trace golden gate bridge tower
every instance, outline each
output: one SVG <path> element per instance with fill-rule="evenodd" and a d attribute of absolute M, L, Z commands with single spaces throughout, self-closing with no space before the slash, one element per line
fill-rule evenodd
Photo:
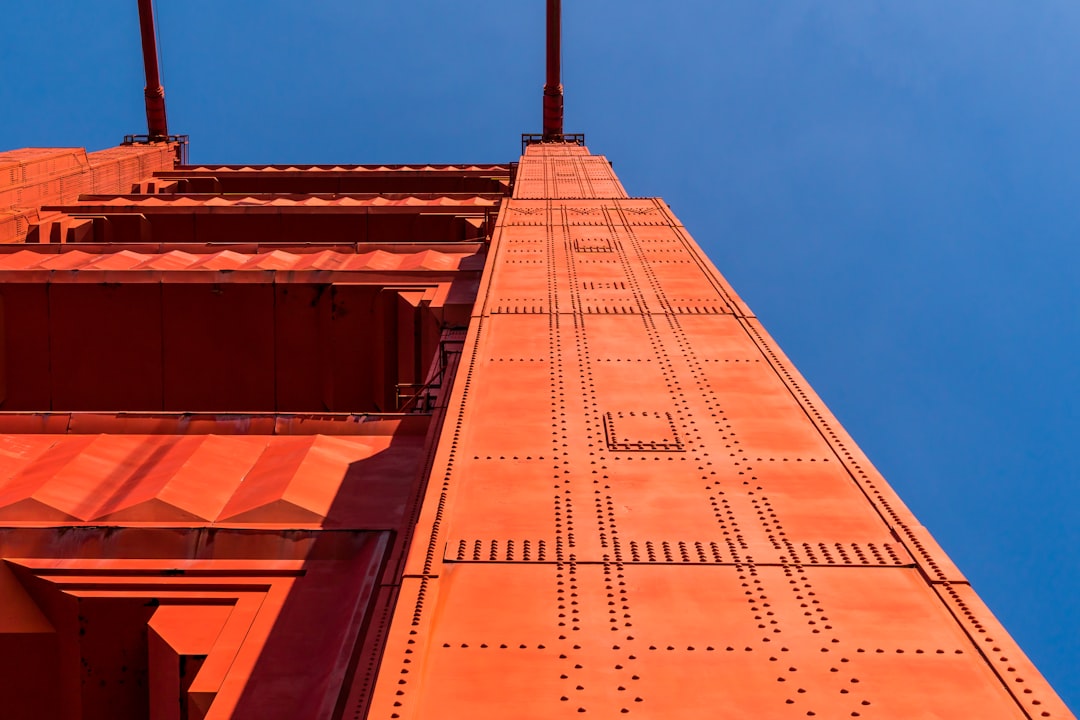
<path fill-rule="evenodd" d="M 187 138 L 168 131 L 150 0 L 140 0 L 148 129 L 112 149 L 31 148 L 0 153 L 0 704 L 4 719 L 220 719 L 467 720 L 581 718 L 1061 719 L 1073 716 L 931 537 L 883 479 L 661 199 L 630 197 L 606 160 L 563 129 L 559 0 L 549 0 L 542 133 L 523 136 L 520 159 L 496 165 L 200 165 L 186 162 Z"/>

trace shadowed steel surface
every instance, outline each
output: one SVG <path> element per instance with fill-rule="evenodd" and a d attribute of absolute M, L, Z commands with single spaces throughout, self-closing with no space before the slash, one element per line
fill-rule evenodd
<path fill-rule="evenodd" d="M 18 213 L 0 253 L 0 590 L 0 714 L 9 719 L 336 718 L 351 701 L 368 698 L 417 507 L 475 298 L 495 217 L 509 185 L 508 166 L 344 166 L 176 167 L 174 146 L 162 143 L 87 153 L 80 149 L 30 149 L 0 154 L 0 200 Z"/>

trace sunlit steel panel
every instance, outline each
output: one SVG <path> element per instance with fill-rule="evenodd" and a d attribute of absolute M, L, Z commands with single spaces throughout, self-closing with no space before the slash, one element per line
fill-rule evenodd
<path fill-rule="evenodd" d="M 368 718 L 546 718 L 560 717 L 739 718 L 1067 718 L 1073 716 L 975 595 L 965 579 L 865 457 L 661 200 L 628 198 L 604 160 L 575 145 L 533 144 L 521 160 L 514 197 L 502 206 L 409 557 Z"/>

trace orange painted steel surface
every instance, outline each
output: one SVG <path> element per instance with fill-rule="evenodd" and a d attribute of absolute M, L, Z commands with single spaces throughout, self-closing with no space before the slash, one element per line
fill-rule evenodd
<path fill-rule="evenodd" d="M 10 411 L 123 410 L 127 411 L 392 412 L 398 410 L 395 386 L 421 384 L 439 348 L 443 327 L 466 323 L 479 267 L 471 271 L 426 252 L 403 263 L 389 252 L 380 257 L 340 256 L 336 265 L 290 269 L 289 256 L 271 258 L 269 266 L 251 263 L 245 256 L 201 255 L 196 269 L 181 269 L 188 258 L 175 258 L 171 270 L 149 268 L 143 256 L 47 254 L 48 271 L 33 266 L 0 272 L 8 338 L 3 351 L 7 373 L 0 409 Z"/>
<path fill-rule="evenodd" d="M 193 272 L 214 273 L 213 282 L 244 282 L 243 278 L 228 274 L 241 269 L 284 274 L 277 282 L 302 282 L 305 272 L 320 273 L 320 278 L 347 278 L 349 273 L 395 273 L 394 278 L 404 272 L 415 271 L 417 280 L 445 273 L 449 280 L 458 269 L 481 269 L 484 262 L 480 245 L 460 243 L 450 247 L 424 249 L 413 252 L 392 252 L 381 249 L 351 252 L 314 247 L 281 250 L 262 248 L 262 252 L 245 252 L 244 248 L 221 250 L 219 245 L 195 247 L 180 244 L 176 249 L 156 248 L 118 249 L 114 246 L 92 248 L 92 252 L 83 251 L 84 246 L 63 253 L 21 249 L 7 254 L 0 248 L 0 279 L 35 278 L 29 271 L 40 270 L 49 273 L 46 281 L 57 283 L 86 281 L 87 275 L 55 274 L 56 270 L 90 272 L 138 271 L 138 277 L 129 280 L 137 282 L 147 278 L 165 282 L 173 281 L 184 282 Z"/>
<path fill-rule="evenodd" d="M 206 718 L 446 719 L 601 717 L 1046 718 L 1073 718 L 945 555 L 865 458 L 661 200 L 629 197 L 605 159 L 576 144 L 540 143 L 529 146 L 512 180 L 510 165 L 174 167 L 172 147 L 149 145 L 92 153 L 61 149 L 0 153 L 0 204 L 23 213 L 0 248 L 0 712 L 7 718 Z"/>
<path fill-rule="evenodd" d="M 502 206 L 405 572 L 369 716 L 374 720 L 592 717 L 707 718 L 1066 718 L 1073 717 L 877 472 L 660 200 L 628 198 L 604 159 L 576 146 L 534 144 L 521 160 L 514 197 Z"/>
<path fill-rule="evenodd" d="M 243 193 L 248 194 L 269 192 L 308 193 L 503 193 L 509 189 L 509 165 L 302 165 L 296 166 L 254 165 L 250 166 L 189 166 L 172 172 L 158 173 L 152 182 L 170 184 L 176 181 L 175 192 Z"/>
<path fill-rule="evenodd" d="M 38 718 L 339 718 L 347 704 L 366 703 L 431 456 L 485 261 L 488 236 L 509 181 L 507 166 L 244 168 L 174 168 L 171 147 L 150 145 L 105 151 L 51 150 L 7 152 L 8 203 L 37 206 L 0 251 L 0 558 L 0 713 L 5 719 Z M 257 194 L 223 194 L 247 182 Z M 35 189 L 44 176 L 60 188 Z"/>
<path fill-rule="evenodd" d="M 91 153 L 79 148 L 28 148 L 0 153 L 0 243 L 22 242 L 34 224 L 49 217 L 51 213 L 41 210 L 42 206 L 73 202 L 82 194 L 93 193 L 113 194 L 130 191 L 133 184 L 159 171 L 172 170 L 175 163 L 175 146 L 163 142 L 150 145 L 118 147 Z"/>

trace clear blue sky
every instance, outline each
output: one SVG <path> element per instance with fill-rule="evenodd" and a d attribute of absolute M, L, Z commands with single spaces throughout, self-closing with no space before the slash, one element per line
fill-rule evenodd
<path fill-rule="evenodd" d="M 1073 0 L 709 0 L 564 0 L 567 131 L 586 131 L 592 151 L 608 155 L 631 194 L 664 197 L 890 481 L 971 579 L 972 583 L 1072 707 L 1080 709 L 1080 514 L 1077 482 L 1080 447 L 1080 92 L 1080 5 Z M 539 131 L 543 0 L 384 3 L 332 0 L 157 0 L 171 130 L 190 134 L 195 162 L 503 162 L 515 159 L 522 131 Z M 145 132 L 135 0 L 8 2 L 0 54 L 0 146 L 111 146 L 126 132 Z"/>

